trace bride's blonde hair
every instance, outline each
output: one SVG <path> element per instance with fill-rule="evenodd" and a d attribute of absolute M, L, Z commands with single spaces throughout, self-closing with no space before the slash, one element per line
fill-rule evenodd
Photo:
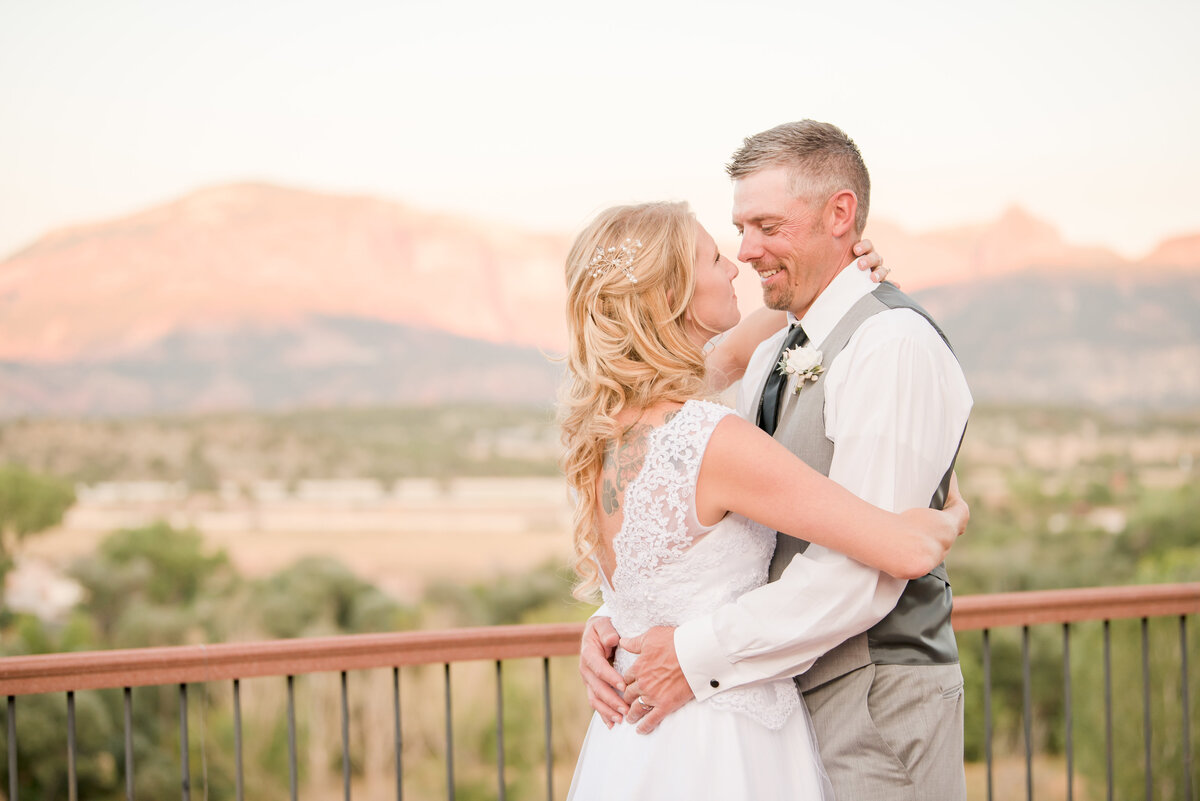
<path fill-rule="evenodd" d="M 663 401 L 681 402 L 708 394 L 703 351 L 687 337 L 683 322 L 695 287 L 696 222 L 686 203 L 652 203 L 611 208 L 601 213 L 577 238 L 566 261 L 568 346 L 566 375 L 559 392 L 559 418 L 565 450 L 563 465 L 569 486 L 577 493 L 572 521 L 574 548 L 573 566 L 579 578 L 574 594 L 582 600 L 593 596 L 600 582 L 597 560 L 600 537 L 596 519 L 596 483 L 601 471 L 606 444 L 621 434 L 615 417 L 625 408 L 641 409 Z M 627 271 L 616 265 L 597 274 L 594 258 L 627 242 L 639 243 Z"/>

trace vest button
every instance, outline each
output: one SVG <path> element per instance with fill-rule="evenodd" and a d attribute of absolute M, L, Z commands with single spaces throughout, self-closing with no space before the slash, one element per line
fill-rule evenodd
<path fill-rule="evenodd" d="M 717 679 L 713 679 L 709 681 L 712 688 L 717 688 L 721 685 Z"/>

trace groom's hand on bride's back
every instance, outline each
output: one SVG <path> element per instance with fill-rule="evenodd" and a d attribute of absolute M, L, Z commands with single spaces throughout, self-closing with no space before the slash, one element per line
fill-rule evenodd
<path fill-rule="evenodd" d="M 579 670 L 585 684 L 589 703 L 609 728 L 621 721 L 629 708 L 621 697 L 627 686 L 611 662 L 620 638 L 608 617 L 594 616 L 586 623 L 581 645 Z"/>
<path fill-rule="evenodd" d="M 638 724 L 637 733 L 647 734 L 654 730 L 665 717 L 694 699 L 694 694 L 679 664 L 674 645 L 674 627 L 652 627 L 639 637 L 620 639 L 620 647 L 639 656 L 624 678 L 627 684 L 624 700 L 630 708 L 625 720 L 629 723 Z"/>

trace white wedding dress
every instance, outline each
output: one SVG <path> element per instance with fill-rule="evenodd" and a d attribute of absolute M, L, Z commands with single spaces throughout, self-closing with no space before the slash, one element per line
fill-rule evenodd
<path fill-rule="evenodd" d="M 807 801 L 834 797 L 818 758 L 810 720 L 793 681 L 783 680 L 730 689 L 702 701 L 692 701 L 669 716 L 650 735 L 639 735 L 635 726 L 623 722 L 610 729 L 594 714 L 583 744 L 568 797 L 569 801 L 689 800 L 716 799 L 723 801 Z M 703 401 L 689 401 L 674 416 L 650 433 L 641 473 L 625 488 L 623 525 L 613 541 L 616 563 L 611 584 L 602 579 L 602 597 L 620 635 L 636 636 L 653 626 L 674 626 L 715 609 L 765 582 L 775 542 L 775 532 L 732 513 L 711 528 L 700 525 L 695 512 L 695 489 L 701 462 L 711 433 L 730 408 Z M 623 674 L 633 663 L 635 655 L 618 649 L 615 668 Z"/>

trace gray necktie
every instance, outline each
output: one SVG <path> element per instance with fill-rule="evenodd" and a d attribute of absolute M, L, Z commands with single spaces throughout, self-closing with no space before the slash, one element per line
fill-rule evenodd
<path fill-rule="evenodd" d="M 798 322 L 792 328 L 785 340 L 765 383 L 760 402 L 756 424 L 767 433 L 773 435 L 776 428 L 779 413 L 787 386 L 787 376 L 781 373 L 777 366 L 784 352 L 794 347 L 804 345 L 809 339 Z"/>

